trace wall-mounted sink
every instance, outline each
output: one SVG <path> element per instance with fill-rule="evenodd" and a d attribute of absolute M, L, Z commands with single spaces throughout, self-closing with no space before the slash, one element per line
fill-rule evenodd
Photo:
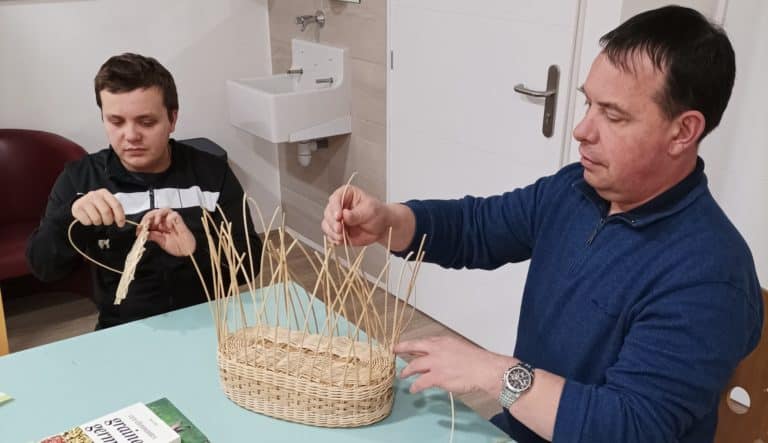
<path fill-rule="evenodd" d="M 346 49 L 293 39 L 292 44 L 292 73 L 227 81 L 227 93 L 231 123 L 237 127 L 274 143 L 295 142 L 351 133 L 350 94 L 347 55 Z"/>

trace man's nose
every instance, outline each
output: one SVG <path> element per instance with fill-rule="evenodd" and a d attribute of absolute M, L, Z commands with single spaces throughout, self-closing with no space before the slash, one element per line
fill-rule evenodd
<path fill-rule="evenodd" d="M 573 131 L 573 136 L 579 143 L 595 143 L 597 140 L 597 131 L 589 109 L 588 109 L 580 122 L 575 127 Z"/>
<path fill-rule="evenodd" d="M 130 141 L 134 140 L 138 140 L 141 138 L 141 134 L 139 128 L 134 124 L 129 123 L 125 127 L 125 135 L 126 139 Z"/>

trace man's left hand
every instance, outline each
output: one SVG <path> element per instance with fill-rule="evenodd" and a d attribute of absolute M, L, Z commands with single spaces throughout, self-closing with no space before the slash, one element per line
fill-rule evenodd
<path fill-rule="evenodd" d="M 394 348 L 395 354 L 408 354 L 416 356 L 401 372 L 400 377 L 405 378 L 415 374 L 420 374 L 411 385 L 410 392 L 415 393 L 431 387 L 438 387 L 450 392 L 459 394 L 477 391 L 483 391 L 494 397 L 498 397 L 501 389 L 502 377 L 506 369 L 514 365 L 516 359 L 487 351 L 462 339 L 443 336 L 398 343 Z"/>
<path fill-rule="evenodd" d="M 168 208 L 152 210 L 145 214 L 141 222 L 141 226 L 146 225 L 149 229 L 149 235 L 148 239 L 155 242 L 165 251 L 169 254 L 180 257 L 192 255 L 196 247 L 196 241 L 194 236 L 188 228 L 179 213 Z"/>

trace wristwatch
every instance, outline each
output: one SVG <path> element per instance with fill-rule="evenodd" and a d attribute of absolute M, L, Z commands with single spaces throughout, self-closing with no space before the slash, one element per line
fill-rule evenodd
<path fill-rule="evenodd" d="M 508 408 L 525 392 L 531 388 L 534 378 L 534 367 L 526 363 L 520 362 L 516 365 L 511 367 L 505 371 L 502 380 L 502 389 L 499 397 L 499 401 L 502 407 Z"/>

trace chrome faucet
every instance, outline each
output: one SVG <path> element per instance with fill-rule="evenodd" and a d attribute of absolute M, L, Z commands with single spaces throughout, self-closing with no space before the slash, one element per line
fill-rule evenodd
<path fill-rule="evenodd" d="M 319 27 L 323 27 L 325 23 L 325 16 L 322 10 L 318 10 L 314 15 L 304 15 L 296 17 L 296 24 L 299 24 L 301 27 L 301 31 L 304 32 L 307 26 L 312 23 L 317 23 Z"/>

